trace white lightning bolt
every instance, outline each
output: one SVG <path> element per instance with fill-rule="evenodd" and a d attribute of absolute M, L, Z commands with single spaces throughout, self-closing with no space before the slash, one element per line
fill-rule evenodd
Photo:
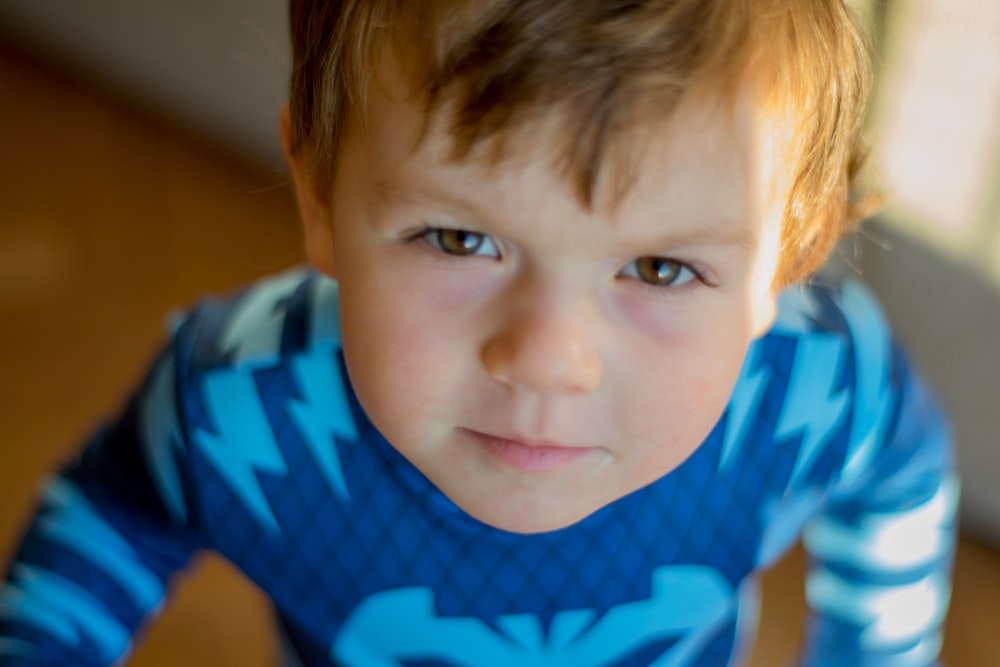
<path fill-rule="evenodd" d="M 825 441 L 834 428 L 846 415 L 849 399 L 848 391 L 842 390 L 833 396 L 834 387 L 843 352 L 841 344 L 836 338 L 813 335 L 801 338 L 796 351 L 794 365 L 776 434 L 779 439 L 789 438 L 801 432 L 802 438 L 799 454 L 788 487 L 793 486 L 810 468 Z"/>
<path fill-rule="evenodd" d="M 309 344 L 310 348 L 340 349 L 341 345 L 339 302 L 339 288 L 336 282 L 323 276 L 317 276 L 313 282 L 310 303 L 310 327 Z"/>
<path fill-rule="evenodd" d="M 812 331 L 815 327 L 815 321 L 817 317 L 817 305 L 810 297 L 809 293 L 803 285 L 793 285 L 779 294 L 777 314 L 772 330 L 778 332 L 790 332 L 795 334 Z"/>
<path fill-rule="evenodd" d="M 155 370 L 150 380 L 149 390 L 140 408 L 143 451 L 148 461 L 149 469 L 160 496 L 172 518 L 183 523 L 186 519 L 187 514 L 174 451 L 183 451 L 184 444 L 177 418 L 174 377 L 175 371 L 175 358 L 171 356 L 162 361 Z"/>
<path fill-rule="evenodd" d="M 326 352 L 299 357 L 293 361 L 292 368 L 302 394 L 302 400 L 293 400 L 289 406 L 289 410 L 305 441 L 332 488 L 344 502 L 350 499 L 334 441 L 330 436 L 355 441 L 359 437 L 351 414 L 343 379 L 337 368 L 335 357 Z"/>
<path fill-rule="evenodd" d="M 282 300 L 292 295 L 306 277 L 305 271 L 296 269 L 257 285 L 243 296 L 220 338 L 220 344 L 223 350 L 232 354 L 234 363 L 240 365 L 249 362 L 267 364 L 275 361 L 279 352 L 284 322 L 284 313 L 276 307 Z"/>
<path fill-rule="evenodd" d="M 203 385 L 207 405 L 217 433 L 200 430 L 196 431 L 195 438 L 220 475 L 226 479 L 235 493 L 240 496 L 260 522 L 276 532 L 280 529 L 255 475 L 257 470 L 273 473 L 287 473 L 287 466 L 280 454 L 269 423 L 263 409 L 252 375 L 246 370 L 227 370 L 208 374 Z"/>
<path fill-rule="evenodd" d="M 727 420 L 722 451 L 719 463 L 719 470 L 724 473 L 731 463 L 738 445 L 746 436 L 745 431 L 751 420 L 748 418 L 756 413 L 771 373 L 766 365 L 753 369 L 757 365 L 760 352 L 760 345 L 753 345 L 747 356 L 729 403 Z"/>

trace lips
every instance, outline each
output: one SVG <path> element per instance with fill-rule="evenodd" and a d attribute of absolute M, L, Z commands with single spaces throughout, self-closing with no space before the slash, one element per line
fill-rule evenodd
<path fill-rule="evenodd" d="M 517 437 L 501 437 L 470 430 L 465 432 L 494 459 L 512 468 L 530 472 L 553 472 L 569 466 L 583 458 L 593 455 L 597 450 L 590 447 L 567 446 L 549 441 L 524 439 Z"/>

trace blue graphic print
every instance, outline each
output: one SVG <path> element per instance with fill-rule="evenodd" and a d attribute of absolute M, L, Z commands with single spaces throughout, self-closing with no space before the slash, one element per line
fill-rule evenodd
<path fill-rule="evenodd" d="M 475 618 L 441 618 L 434 613 L 433 590 L 417 588 L 383 592 L 369 598 L 354 610 L 342 629 L 333 652 L 335 657 L 348 665 L 398 667 L 406 659 L 431 657 L 457 667 L 504 667 L 517 664 L 526 667 L 599 667 L 613 664 L 651 642 L 664 639 L 678 640 L 654 663 L 660 667 L 680 667 L 689 663 L 720 624 L 734 611 L 733 592 L 727 582 L 711 569 L 695 566 L 662 567 L 653 573 L 652 599 L 622 604 L 598 619 L 593 610 L 570 610 L 559 612 L 552 621 L 550 634 L 546 638 L 539 618 L 528 615 L 502 616 L 495 621 L 499 632 Z M 392 618 L 397 627 L 387 634 L 385 620 Z"/>
<path fill-rule="evenodd" d="M 869 294 L 857 283 L 796 287 L 781 295 L 775 326 L 751 346 L 726 410 L 705 442 L 675 471 L 564 529 L 539 535 L 516 535 L 493 529 L 464 514 L 382 438 L 358 405 L 341 356 L 337 285 L 308 271 L 293 271 L 253 286 L 235 298 L 204 302 L 183 321 L 122 414 L 104 429 L 50 483 L 0 588 L 0 664 L 11 667 L 116 665 L 130 653 L 136 631 L 161 608 L 168 582 L 199 550 L 212 549 L 238 567 L 273 600 L 291 667 L 712 667 L 733 661 L 753 633 L 758 575 L 801 537 L 814 562 L 805 584 L 812 614 L 801 659 L 803 665 L 928 665 L 936 661 L 949 594 L 958 494 L 948 428 L 930 393 L 894 344 L 884 318 Z"/>

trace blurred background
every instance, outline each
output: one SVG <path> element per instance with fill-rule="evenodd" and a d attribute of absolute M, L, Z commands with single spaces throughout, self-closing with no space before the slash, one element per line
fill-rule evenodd
<path fill-rule="evenodd" d="M 278 0 L 0 0 L 0 448 L 0 552 L 5 560 L 31 506 L 37 485 L 102 417 L 114 412 L 160 343 L 169 310 L 300 262 L 298 229 L 278 141 L 277 114 L 286 94 L 288 67 L 285 3 Z M 937 389 L 955 422 L 963 482 L 963 536 L 956 568 L 955 598 L 944 650 L 952 665 L 996 665 L 1000 659 L 1000 608 L 1000 457 L 997 446 L 1000 406 L 1000 3 L 995 0 L 850 0 L 873 26 L 880 81 L 870 114 L 873 158 L 891 201 L 843 250 L 838 262 L 865 277 L 881 298 L 900 338 Z M 132 665 L 273 665 L 264 604 L 252 587 L 223 563 L 208 557 L 148 637 Z M 801 612 L 802 551 L 796 550 L 767 578 L 763 633 L 753 665 L 787 665 L 798 638 L 795 621 Z"/>

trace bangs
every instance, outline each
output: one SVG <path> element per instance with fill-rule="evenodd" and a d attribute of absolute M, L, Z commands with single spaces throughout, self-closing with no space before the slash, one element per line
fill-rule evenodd
<path fill-rule="evenodd" d="M 789 282 L 821 265 L 846 226 L 862 213 L 847 197 L 864 155 L 860 135 L 871 85 L 866 40 L 841 0 L 504 0 L 450 1 L 360 0 L 331 3 L 314 0 L 292 0 L 294 148 L 306 143 L 314 154 L 317 169 L 330 183 L 336 164 L 336 152 L 349 122 L 364 123 L 366 98 L 389 48 L 430 121 L 444 122 L 454 146 L 453 159 L 504 160 L 512 146 L 544 144 L 584 205 L 591 208 L 603 171 L 614 171 L 612 189 L 620 193 L 629 186 L 629 146 L 641 146 L 641 128 L 667 121 L 683 99 L 694 95 L 730 106 L 741 89 L 748 88 L 763 112 L 781 118 L 793 139 L 787 153 L 793 185 L 783 224 L 783 282 Z"/>

